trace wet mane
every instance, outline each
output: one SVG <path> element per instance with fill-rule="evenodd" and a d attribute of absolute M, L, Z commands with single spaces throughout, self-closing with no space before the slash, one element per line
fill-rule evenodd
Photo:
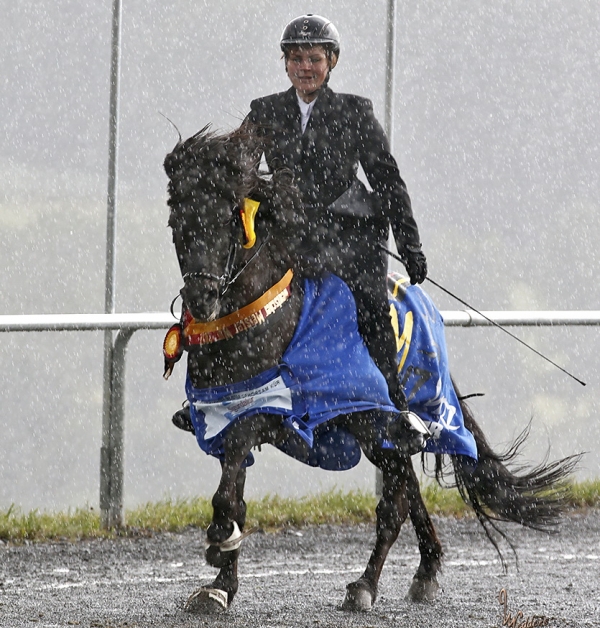
<path fill-rule="evenodd" d="M 229 199 L 233 204 L 239 204 L 246 196 L 261 202 L 261 218 L 278 218 L 287 224 L 292 213 L 297 216 L 301 214 L 301 201 L 291 173 L 288 169 L 281 169 L 267 175 L 258 173 L 258 165 L 262 149 L 262 141 L 253 125 L 244 125 L 229 133 L 219 134 L 210 130 L 210 124 L 185 141 L 180 141 L 166 157 L 164 163 L 165 172 L 169 178 L 168 203 L 173 213 L 183 205 L 192 204 L 200 194 Z M 276 209 L 278 216 L 272 215 Z"/>

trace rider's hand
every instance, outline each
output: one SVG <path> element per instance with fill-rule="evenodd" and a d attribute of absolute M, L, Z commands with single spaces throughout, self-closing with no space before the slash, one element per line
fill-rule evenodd
<path fill-rule="evenodd" d="M 412 285 L 423 283 L 427 275 L 427 263 L 426 258 L 420 246 L 410 245 L 405 246 L 405 266 Z"/>

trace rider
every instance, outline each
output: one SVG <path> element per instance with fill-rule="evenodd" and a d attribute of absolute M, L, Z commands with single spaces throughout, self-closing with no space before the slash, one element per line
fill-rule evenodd
<path fill-rule="evenodd" d="M 304 202 L 306 223 L 301 245 L 297 253 L 305 276 L 317 276 L 325 272 L 334 272 L 347 283 L 356 300 L 359 329 L 371 356 L 387 381 L 392 402 L 403 414 L 407 409 L 407 401 L 398 378 L 395 336 L 390 317 L 386 283 L 387 259 L 377 244 L 386 244 L 390 226 L 412 284 L 422 283 L 427 276 L 427 265 L 407 191 L 383 130 L 374 115 L 371 101 L 354 95 L 334 93 L 328 86 L 331 71 L 337 64 L 340 51 L 340 34 L 330 21 L 320 16 L 309 14 L 294 18 L 284 29 L 280 43 L 285 62 L 285 70 L 293 86 L 287 91 L 253 100 L 245 124 L 252 124 L 264 138 L 262 149 L 269 169 L 287 168 L 291 170 Z M 409 426 L 408 421 L 394 425 L 410 454 L 419 451 L 424 443 L 422 432 Z M 172 421 L 183 429 L 192 430 L 187 407 L 175 414 Z M 356 176 L 360 163 L 374 192 L 370 193 Z"/>
<path fill-rule="evenodd" d="M 315 276 L 328 271 L 338 275 L 349 285 L 357 305 L 359 329 L 372 358 L 386 379 L 393 403 L 402 412 L 407 411 L 407 401 L 398 378 L 395 337 L 390 317 L 386 284 L 387 258 L 377 244 L 386 244 L 390 226 L 412 284 L 422 283 L 427 275 L 427 265 L 407 191 L 383 130 L 374 115 L 371 101 L 355 95 L 334 93 L 328 86 L 330 74 L 340 58 L 340 38 L 336 27 L 324 17 L 308 14 L 293 19 L 284 29 L 280 43 L 285 62 L 285 69 L 292 86 L 287 91 L 253 100 L 245 124 L 254 124 L 265 141 L 261 149 L 270 170 L 285 168 L 291 170 L 303 198 L 307 222 L 302 245 L 298 253 L 306 276 Z M 399 435 L 410 453 L 420 450 L 424 444 L 421 433 L 402 421 Z M 356 176 L 360 164 L 373 191 L 369 192 Z"/>

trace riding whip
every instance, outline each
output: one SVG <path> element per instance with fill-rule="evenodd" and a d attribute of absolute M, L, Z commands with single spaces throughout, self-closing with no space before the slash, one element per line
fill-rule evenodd
<path fill-rule="evenodd" d="M 468 303 L 429 277 L 426 277 L 427 280 L 441 290 L 495 326 L 548 362 L 573 379 L 585 387 L 586 383 L 581 380 L 565 369 L 540 352 L 515 335 L 504 327 L 484 314 Z M 404 264 L 405 260 L 401 257 L 380 244 L 377 245 L 390 256 Z"/>

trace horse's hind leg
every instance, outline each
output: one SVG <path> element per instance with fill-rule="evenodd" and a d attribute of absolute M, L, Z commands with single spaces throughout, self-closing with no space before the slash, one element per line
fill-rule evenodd
<path fill-rule="evenodd" d="M 389 551 L 399 534 L 401 527 L 409 513 L 408 501 L 406 492 L 407 486 L 407 466 L 410 466 L 410 459 L 395 452 L 381 450 L 377 453 L 365 450 L 369 458 L 382 470 L 383 478 L 383 489 L 381 499 L 376 508 L 377 522 L 376 533 L 376 543 L 365 571 L 358 580 L 347 585 L 347 593 L 342 608 L 346 610 L 361 611 L 369 610 L 376 599 L 379 580 L 383 566 Z"/>
<path fill-rule="evenodd" d="M 415 471 L 411 463 L 408 470 L 407 492 L 409 505 L 409 515 L 417 536 L 421 560 L 408 593 L 408 599 L 417 602 L 428 602 L 434 600 L 439 589 L 437 574 L 441 567 L 441 561 L 443 553 L 442 547 L 424 503 Z"/>

